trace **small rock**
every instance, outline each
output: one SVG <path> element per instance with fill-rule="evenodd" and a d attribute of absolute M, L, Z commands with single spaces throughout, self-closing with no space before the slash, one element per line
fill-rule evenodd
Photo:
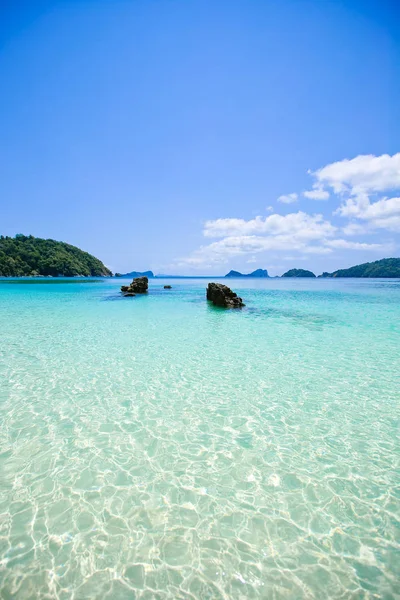
<path fill-rule="evenodd" d="M 164 289 L 170 289 L 173 287 L 170 285 L 164 285 Z"/>
<path fill-rule="evenodd" d="M 240 297 L 227 286 L 219 283 L 209 283 L 207 290 L 207 300 L 212 301 L 215 306 L 223 307 L 228 308 L 241 308 L 245 305 Z"/>

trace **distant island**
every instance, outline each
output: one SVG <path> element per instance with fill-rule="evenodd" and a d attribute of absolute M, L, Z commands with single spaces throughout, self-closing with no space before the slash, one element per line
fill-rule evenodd
<path fill-rule="evenodd" d="M 400 258 L 386 258 L 373 262 L 360 264 L 347 269 L 343 269 L 330 273 L 325 272 L 318 277 L 329 278 L 400 278 Z"/>
<path fill-rule="evenodd" d="M 67 277 L 84 276 L 112 276 L 112 272 L 98 259 L 90 254 L 72 245 L 51 239 L 45 239 L 18 234 L 14 237 L 0 236 L 0 277 L 46 276 L 63 276 Z"/>
<path fill-rule="evenodd" d="M 148 271 L 142 272 L 133 271 L 128 273 L 123 274 L 119 273 L 115 273 L 115 277 L 119 277 L 126 278 L 130 277 L 135 278 L 146 276 L 148 278 L 153 278 L 155 277 L 153 272 L 152 271 Z"/>
<path fill-rule="evenodd" d="M 18 234 L 14 237 L 0 236 L 0 277 L 112 277 L 112 273 L 99 259 L 75 246 L 57 240 L 39 238 L 29 235 Z M 360 264 L 346 269 L 341 269 L 331 273 L 325 272 L 317 277 L 322 278 L 400 278 L 400 258 L 386 258 L 373 262 Z M 145 272 L 133 271 L 123 274 L 115 272 L 115 277 L 126 278 L 136 278 L 145 276 L 150 279 L 161 278 L 173 278 L 186 279 L 194 276 L 164 275 L 156 275 L 150 270 Z M 247 274 L 232 270 L 223 277 L 213 275 L 215 279 L 228 278 L 270 278 L 267 269 L 258 269 Z M 316 278 L 315 274 L 310 270 L 293 268 L 283 274 L 281 278 Z M 206 276 L 194 278 L 211 279 Z"/>
<path fill-rule="evenodd" d="M 286 277 L 305 278 L 315 278 L 316 276 L 314 273 L 308 270 L 294 268 L 288 271 L 282 275 L 282 277 Z"/>
<path fill-rule="evenodd" d="M 269 276 L 268 271 L 264 269 L 258 269 L 248 274 L 243 274 L 237 271 L 231 270 L 227 275 L 226 273 L 225 278 L 237 278 L 242 277 L 263 278 L 268 278 Z"/>

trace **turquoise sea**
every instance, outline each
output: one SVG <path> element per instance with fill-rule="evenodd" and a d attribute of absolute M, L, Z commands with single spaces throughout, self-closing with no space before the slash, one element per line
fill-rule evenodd
<path fill-rule="evenodd" d="M 0 598 L 5 599 L 314 599 L 400 599 L 400 280 L 231 280 L 227 283 L 244 298 L 247 308 L 233 312 L 214 308 L 205 301 L 206 280 L 169 280 L 173 290 L 163 290 L 164 280 L 152 280 L 148 297 L 123 298 L 118 294 L 122 280 L 0 281 Z"/>

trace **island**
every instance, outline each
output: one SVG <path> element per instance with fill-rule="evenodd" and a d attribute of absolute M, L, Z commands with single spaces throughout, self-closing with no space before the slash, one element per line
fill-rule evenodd
<path fill-rule="evenodd" d="M 299 269 L 293 268 L 282 275 L 282 277 L 306 278 L 315 278 L 316 276 L 314 273 L 308 270 L 303 269 Z"/>
<path fill-rule="evenodd" d="M 128 273 L 123 274 L 119 273 L 115 273 L 115 277 L 130 278 L 137 278 L 142 277 L 153 278 L 155 277 L 153 272 L 152 271 L 148 271 L 142 272 L 133 271 Z"/>
<path fill-rule="evenodd" d="M 57 277 L 61 276 L 68 277 L 91 277 L 110 277 L 112 273 L 99 259 L 77 247 L 64 242 L 47 239 L 37 238 L 31 235 L 18 234 L 14 237 L 0 236 L 0 277 L 28 277 L 48 276 Z"/>
<path fill-rule="evenodd" d="M 243 274 L 237 271 L 233 270 L 231 270 L 227 275 L 226 273 L 225 278 L 238 278 L 242 277 L 255 278 L 269 278 L 269 275 L 267 270 L 263 269 L 258 269 L 248 274 Z"/>
<path fill-rule="evenodd" d="M 341 269 L 331 273 L 324 272 L 324 273 L 318 277 L 327 278 L 400 278 L 400 258 L 387 258 L 368 263 L 365 263 L 351 267 L 347 269 Z"/>

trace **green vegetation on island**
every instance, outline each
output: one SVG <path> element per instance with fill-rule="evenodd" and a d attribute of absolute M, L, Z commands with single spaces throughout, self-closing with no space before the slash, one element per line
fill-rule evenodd
<path fill-rule="evenodd" d="M 248 274 L 243 274 L 237 271 L 232 270 L 227 274 L 224 276 L 227 278 L 251 277 L 258 278 L 268 278 L 269 276 L 268 271 L 264 269 L 258 269 Z"/>
<path fill-rule="evenodd" d="M 119 273 L 115 273 L 115 277 L 130 278 L 136 278 L 141 277 L 154 278 L 154 274 L 152 271 L 148 271 L 142 272 L 133 271 L 128 273 L 123 274 Z"/>
<path fill-rule="evenodd" d="M 347 269 L 341 269 L 331 273 L 324 272 L 320 277 L 335 278 L 400 278 L 400 258 L 386 258 L 373 262 L 360 264 Z"/>
<path fill-rule="evenodd" d="M 59 241 L 18 234 L 14 237 L 0 236 L 0 277 L 46 276 L 64 276 L 68 277 L 81 276 L 112 276 L 111 272 L 101 261 L 90 254 L 72 245 Z"/>
<path fill-rule="evenodd" d="M 295 269 L 295 268 L 288 271 L 282 275 L 282 277 L 286 277 L 305 278 L 314 278 L 316 277 L 314 273 L 308 270 L 300 269 Z"/>

